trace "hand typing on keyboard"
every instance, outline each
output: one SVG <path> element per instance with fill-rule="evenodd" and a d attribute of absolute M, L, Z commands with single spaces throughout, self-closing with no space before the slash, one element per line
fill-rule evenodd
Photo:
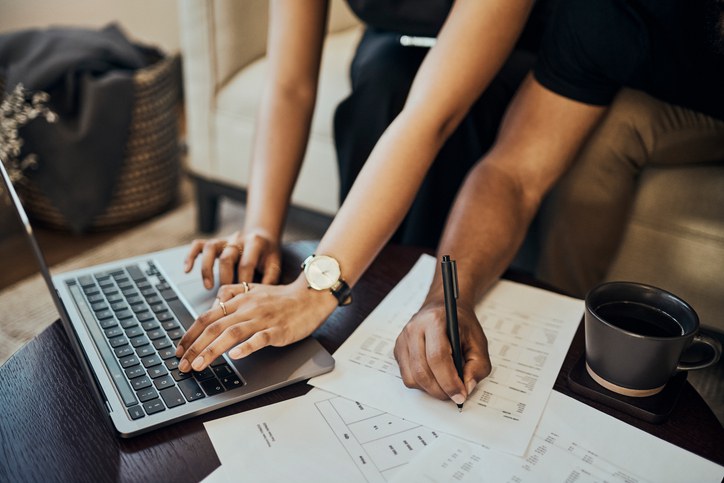
<path fill-rule="evenodd" d="M 261 282 L 265 284 L 277 284 L 281 273 L 281 255 L 279 241 L 273 237 L 259 230 L 244 232 L 237 231 L 226 239 L 199 239 L 192 242 L 190 250 L 184 262 L 184 269 L 187 273 L 191 271 L 197 258 L 201 255 L 201 274 L 204 285 L 208 290 L 214 286 L 214 266 L 218 257 L 218 273 L 220 285 L 233 284 L 236 271 L 238 281 L 252 282 L 255 270 L 262 274 Z"/>
<path fill-rule="evenodd" d="M 209 310 L 197 318 L 180 341 L 175 355 L 181 359 L 178 368 L 186 373 L 191 370 L 201 371 L 227 350 L 232 349 L 228 354 L 235 359 L 240 359 L 266 346 L 284 346 L 300 340 L 309 335 L 322 324 L 338 305 L 337 300 L 327 292 L 308 289 L 306 280 L 302 276 L 289 285 L 246 284 L 250 288 L 246 292 L 243 284 L 224 285 L 219 290 L 217 300 Z"/>

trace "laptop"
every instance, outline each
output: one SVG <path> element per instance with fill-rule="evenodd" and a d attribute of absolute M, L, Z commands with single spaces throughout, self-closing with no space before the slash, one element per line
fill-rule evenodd
<path fill-rule="evenodd" d="M 180 247 L 60 274 L 51 275 L 26 213 L 0 159 L 1 185 L 8 195 L 23 227 L 68 337 L 103 412 L 107 414 L 115 430 L 123 437 L 130 437 L 232 404 L 332 370 L 334 365 L 333 357 L 311 336 L 287 347 L 267 347 L 241 360 L 233 360 L 224 354 L 202 372 L 182 373 L 177 368 L 178 360 L 174 355 L 177 343 L 198 315 L 209 308 L 215 297 L 215 290 L 205 290 L 198 273 L 183 274 L 182 262 L 188 247 Z"/>

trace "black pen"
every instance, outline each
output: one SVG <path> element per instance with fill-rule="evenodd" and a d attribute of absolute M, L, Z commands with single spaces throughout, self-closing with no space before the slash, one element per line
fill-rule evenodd
<path fill-rule="evenodd" d="M 458 326 L 457 307 L 456 300 L 459 294 L 458 288 L 456 262 L 450 259 L 450 255 L 443 255 L 441 263 L 445 309 L 447 326 L 447 333 L 452 349 L 453 360 L 459 377 L 463 383 L 463 361 Z M 462 410 L 463 404 L 457 404 L 459 411 Z"/>

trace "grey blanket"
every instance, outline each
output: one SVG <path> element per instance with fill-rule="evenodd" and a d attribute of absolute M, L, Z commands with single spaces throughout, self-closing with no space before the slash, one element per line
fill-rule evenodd
<path fill-rule="evenodd" d="M 77 233 L 87 229 L 95 216 L 104 212 L 111 198 L 122 162 L 130 124 L 133 101 L 133 72 L 147 64 L 142 50 L 129 42 L 117 26 L 111 25 L 99 31 L 79 28 L 56 28 L 27 30 L 0 35 L 0 75 L 4 76 L 6 93 L 11 92 L 19 82 L 29 91 L 45 91 L 51 96 L 48 105 L 58 116 L 58 121 L 52 124 L 38 117 L 18 131 L 24 141 L 23 153 L 36 153 L 38 164 L 24 174 L 38 186 L 64 216 L 70 227 Z"/>

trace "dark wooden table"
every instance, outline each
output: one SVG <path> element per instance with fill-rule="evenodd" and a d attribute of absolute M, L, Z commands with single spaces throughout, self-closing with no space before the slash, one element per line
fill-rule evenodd
<path fill-rule="evenodd" d="M 303 382 L 131 439 L 122 439 L 116 435 L 97 406 L 60 323 L 56 322 L 13 356 L 0 369 L 0 482 L 14 481 L 200 481 L 221 464 L 202 425 L 206 421 L 252 409 L 304 394 L 311 388 Z M 571 393 L 565 375 L 583 353 L 582 329 L 580 327 L 554 388 L 674 444 L 724 465 L 724 430 L 699 394 L 687 382 L 677 406 L 668 421 L 660 425 L 648 424 Z M 411 267 L 423 250 L 391 246 L 385 249 L 355 288 L 353 304 L 337 310 L 314 335 L 331 352 L 335 351 Z M 291 277 L 297 275 L 300 262 L 315 247 L 312 243 L 302 242 L 285 247 L 284 273 Z M 511 279 L 530 283 L 534 281 L 512 275 Z"/>

